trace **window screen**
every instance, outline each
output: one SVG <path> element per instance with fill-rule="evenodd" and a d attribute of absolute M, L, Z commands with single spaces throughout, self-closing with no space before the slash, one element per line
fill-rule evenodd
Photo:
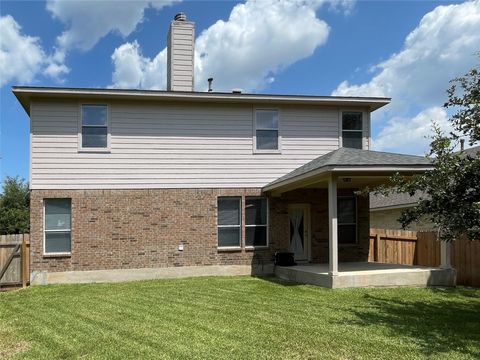
<path fill-rule="evenodd" d="M 361 112 L 342 112 L 342 142 L 343 147 L 361 149 L 363 148 L 363 117 Z"/>
<path fill-rule="evenodd" d="M 45 207 L 45 218 L 44 227 L 45 231 L 44 238 L 44 254 L 59 253 L 71 253 L 71 199 L 45 199 L 44 205 Z"/>
<path fill-rule="evenodd" d="M 246 220 L 245 231 L 246 235 L 245 242 L 245 246 L 267 246 L 267 198 L 246 198 L 245 207 L 245 214 Z"/>
<path fill-rule="evenodd" d="M 82 148 L 107 148 L 108 142 L 107 105 L 82 105 Z"/>
<path fill-rule="evenodd" d="M 356 243 L 357 235 L 357 225 L 356 204 L 356 200 L 354 196 L 350 197 L 339 197 L 337 202 L 338 214 L 338 240 L 340 244 L 352 244 Z"/>
<path fill-rule="evenodd" d="M 217 221 L 218 227 L 218 247 L 236 247 L 240 246 L 241 230 L 241 198 L 233 197 L 223 197 L 217 199 L 218 217 Z"/>
<path fill-rule="evenodd" d="M 279 134 L 278 127 L 279 129 L 278 120 L 278 111 L 274 110 L 256 110 L 256 150 L 279 150 L 278 141 Z"/>

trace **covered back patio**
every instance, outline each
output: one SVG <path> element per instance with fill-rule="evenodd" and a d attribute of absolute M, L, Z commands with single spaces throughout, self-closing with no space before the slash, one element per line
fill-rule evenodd
<path fill-rule="evenodd" d="M 346 148 L 341 148 L 318 158 L 265 186 L 262 190 L 270 197 L 270 228 L 271 238 L 276 248 L 281 248 L 294 253 L 296 266 L 275 266 L 275 274 L 282 279 L 334 288 L 380 286 L 455 286 L 455 271 L 450 267 L 449 244 L 442 244 L 442 263 L 440 268 L 433 268 L 368 262 L 369 240 L 369 197 L 358 193 L 362 189 L 388 183 L 390 177 L 395 173 L 410 176 L 432 169 L 432 164 L 423 157 Z"/>

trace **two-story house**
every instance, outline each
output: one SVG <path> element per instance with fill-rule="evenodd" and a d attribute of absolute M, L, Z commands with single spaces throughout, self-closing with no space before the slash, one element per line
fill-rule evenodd
<path fill-rule="evenodd" d="M 358 196 L 355 190 L 385 181 L 394 172 L 411 174 L 431 169 L 431 164 L 422 157 L 370 151 L 370 114 L 391 101 L 386 98 L 281 95 L 205 92 L 194 92 L 194 25 L 181 15 L 171 22 L 168 38 L 168 91 L 67 88 L 13 87 L 13 92 L 30 117 L 31 259 L 31 283 L 108 281 L 178 276 L 229 274 L 273 274 L 274 253 L 278 251 L 293 251 L 297 263 L 329 263 L 328 274 L 333 280 L 338 274 L 338 262 L 367 261 L 369 247 L 369 197 Z"/>

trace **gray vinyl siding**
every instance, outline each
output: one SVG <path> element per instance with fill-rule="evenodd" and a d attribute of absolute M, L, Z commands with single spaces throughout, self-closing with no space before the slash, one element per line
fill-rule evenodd
<path fill-rule="evenodd" d="M 78 142 L 80 102 L 55 103 L 43 101 L 33 101 L 31 109 L 31 189 L 110 189 L 165 188 L 261 187 L 313 159 L 337 148 L 339 143 L 338 126 L 339 109 L 315 107 L 305 108 L 291 106 L 279 108 L 280 118 L 281 154 L 253 154 L 253 116 L 255 108 L 272 108 L 272 103 L 267 106 L 177 104 L 129 103 L 110 103 L 110 153 L 91 153 L 79 152 Z"/>

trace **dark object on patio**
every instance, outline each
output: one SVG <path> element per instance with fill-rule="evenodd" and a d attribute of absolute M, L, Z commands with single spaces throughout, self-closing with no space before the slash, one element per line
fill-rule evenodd
<path fill-rule="evenodd" d="M 275 265 L 280 266 L 292 266 L 296 265 L 295 261 L 294 260 L 294 253 L 288 252 L 276 252 L 275 255 Z"/>

